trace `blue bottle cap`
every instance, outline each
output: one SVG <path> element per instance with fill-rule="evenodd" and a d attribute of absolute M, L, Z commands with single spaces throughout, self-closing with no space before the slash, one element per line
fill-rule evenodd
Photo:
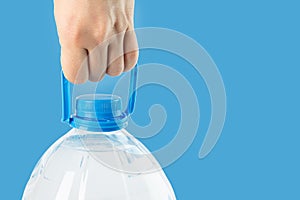
<path fill-rule="evenodd" d="M 82 95 L 76 98 L 76 111 L 75 116 L 83 118 L 100 119 L 104 117 L 116 115 L 114 116 L 118 116 L 122 114 L 122 105 L 121 98 L 115 95 L 97 94 L 89 94 L 85 95 Z"/>
<path fill-rule="evenodd" d="M 82 95 L 76 98 L 76 104 L 75 113 L 73 117 L 73 125 L 74 127 L 91 131 L 103 131 L 105 132 L 118 130 L 123 128 L 127 126 L 128 117 L 126 113 L 122 111 L 122 102 L 121 98 L 115 95 L 97 94 L 88 94 L 86 95 Z"/>

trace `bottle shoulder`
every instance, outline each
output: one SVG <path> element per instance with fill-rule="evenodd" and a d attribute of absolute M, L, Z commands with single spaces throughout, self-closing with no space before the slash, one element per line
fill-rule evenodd
<path fill-rule="evenodd" d="M 88 156 L 101 166 L 104 166 L 115 170 L 133 174 L 148 173 L 157 171 L 161 171 L 161 167 L 155 158 L 147 148 L 143 144 L 124 129 L 112 132 L 91 132 L 78 129 L 71 129 L 71 130 L 50 147 L 44 155 L 42 159 L 44 163 L 67 162 L 71 162 L 72 159 L 79 163 L 82 155 Z"/>

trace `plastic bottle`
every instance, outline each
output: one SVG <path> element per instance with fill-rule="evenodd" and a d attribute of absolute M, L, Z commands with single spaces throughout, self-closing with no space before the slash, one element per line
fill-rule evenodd
<path fill-rule="evenodd" d="M 26 186 L 23 196 L 23 200 L 175 200 L 176 198 L 169 182 L 159 164 L 147 149 L 136 139 L 124 129 L 127 125 L 128 118 L 133 106 L 128 106 L 127 112 L 123 112 L 121 98 L 117 96 L 113 95 L 90 94 L 77 96 L 75 100 L 75 112 L 71 114 L 69 103 L 71 103 L 64 90 L 64 100 L 66 104 L 64 110 L 64 118 L 68 117 L 68 123 L 73 127 L 70 131 L 51 146 L 42 157 L 36 166 Z M 131 87 L 135 87 L 136 77 L 132 71 Z M 129 104 L 134 102 L 135 95 L 134 93 Z"/>

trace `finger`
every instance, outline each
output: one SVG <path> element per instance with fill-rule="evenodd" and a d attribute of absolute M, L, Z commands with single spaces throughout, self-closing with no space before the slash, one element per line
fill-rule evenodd
<path fill-rule="evenodd" d="M 90 51 L 89 52 L 89 80 L 93 82 L 97 82 L 101 80 L 104 76 L 106 72 L 107 68 L 108 43 L 101 43 L 101 44 L 97 46 L 97 47 Z"/>
<path fill-rule="evenodd" d="M 127 31 L 124 38 L 124 54 L 125 52 L 124 59 L 124 70 L 125 72 L 130 70 L 131 69 L 136 65 L 138 58 L 139 53 L 138 50 L 138 44 L 135 32 L 133 31 Z"/>
<path fill-rule="evenodd" d="M 108 47 L 108 67 L 106 73 L 111 76 L 117 76 L 121 74 L 123 72 L 124 68 L 124 60 L 123 43 L 125 31 L 123 34 L 123 32 L 112 36 L 114 37 L 110 39 L 110 43 Z"/>
<path fill-rule="evenodd" d="M 137 64 L 138 56 L 139 55 L 138 51 L 133 51 L 135 52 L 127 53 L 124 55 L 124 64 L 125 62 L 124 67 L 125 65 L 124 69 L 124 72 L 128 72 L 129 71 Z"/>
<path fill-rule="evenodd" d="M 88 67 L 87 50 L 78 48 L 66 48 L 62 47 L 61 52 L 61 62 L 63 71 L 66 78 L 71 82 L 75 84 L 78 84 L 86 82 L 88 78 Z"/>

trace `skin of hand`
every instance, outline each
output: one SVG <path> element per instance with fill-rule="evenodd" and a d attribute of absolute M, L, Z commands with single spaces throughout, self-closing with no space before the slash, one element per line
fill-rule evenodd
<path fill-rule="evenodd" d="M 134 13 L 134 0 L 54 0 L 54 12 L 61 49 L 61 64 L 65 77 L 71 82 L 77 84 L 83 83 L 89 80 L 95 82 L 99 81 L 107 74 L 113 76 L 117 76 L 124 72 L 128 71 L 135 66 L 138 58 L 138 46 L 136 36 L 134 32 L 134 23 L 133 19 Z"/>

